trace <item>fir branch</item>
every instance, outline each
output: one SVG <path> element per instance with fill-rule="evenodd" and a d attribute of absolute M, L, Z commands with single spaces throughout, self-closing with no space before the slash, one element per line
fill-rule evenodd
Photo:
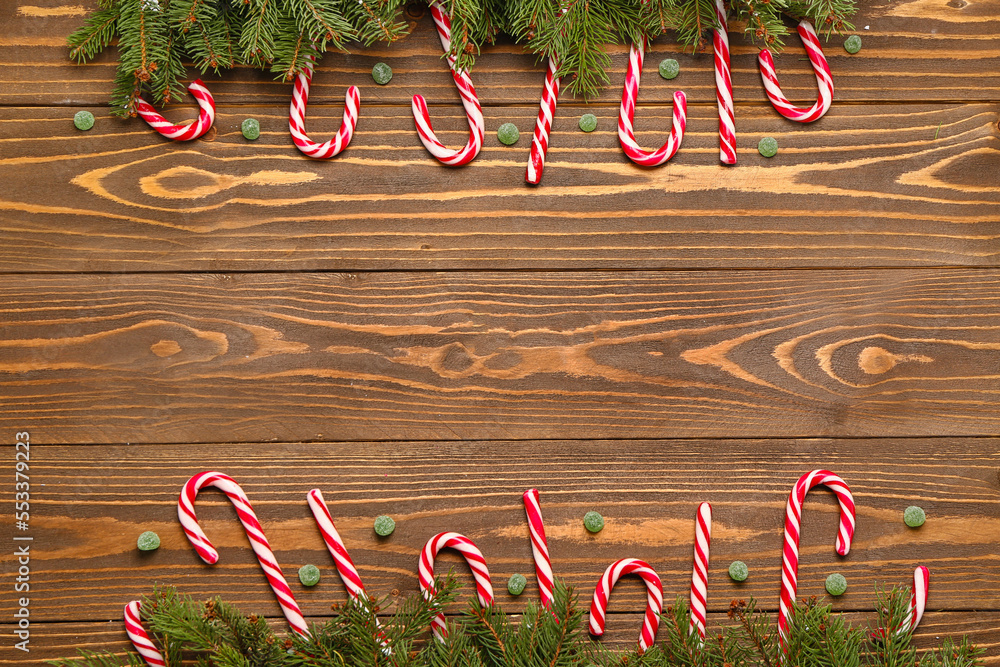
<path fill-rule="evenodd" d="M 105 7 L 100 7 L 90 14 L 83 25 L 75 31 L 68 37 L 67 42 L 70 47 L 70 57 L 79 63 L 92 59 L 111 43 L 115 35 L 121 8 L 119 4 L 115 3 Z"/>

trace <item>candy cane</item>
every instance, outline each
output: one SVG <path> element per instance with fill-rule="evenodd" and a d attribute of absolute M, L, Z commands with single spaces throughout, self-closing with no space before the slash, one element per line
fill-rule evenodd
<path fill-rule="evenodd" d="M 284 577 L 249 501 L 242 489 L 232 478 L 219 472 L 207 471 L 193 476 L 184 486 L 178 501 L 178 516 L 186 535 L 200 557 L 209 565 L 218 562 L 218 553 L 201 528 L 196 517 L 193 504 L 198 493 L 203 487 L 212 486 L 224 492 L 232 502 L 258 560 L 292 630 L 303 636 L 308 636 L 308 630 L 300 609 Z"/>
<path fill-rule="evenodd" d="M 848 486 L 838 475 L 826 470 L 815 470 L 802 476 L 794 486 L 787 501 L 784 539 L 782 573 L 782 584 L 779 603 L 778 628 L 779 647 L 785 652 L 790 613 L 795 605 L 797 588 L 798 551 L 802 505 L 809 490 L 818 485 L 825 485 L 835 493 L 840 506 L 840 525 L 836 542 L 836 552 L 842 556 L 846 556 L 850 549 L 855 527 L 855 507 L 852 495 Z"/>
<path fill-rule="evenodd" d="M 538 585 L 541 605 L 548 610 L 551 606 L 554 598 L 553 591 L 553 575 L 544 527 L 541 514 L 539 499 L 539 493 L 537 489 L 530 489 L 523 493 L 523 500 L 528 521 L 533 557 Z"/>
<path fill-rule="evenodd" d="M 447 59 L 465 110 L 470 130 L 466 147 L 456 150 L 449 150 L 437 138 L 432 127 L 425 99 L 420 95 L 414 95 L 412 99 L 412 111 L 419 138 L 428 151 L 441 162 L 448 166 L 460 166 L 466 164 L 475 158 L 481 150 L 485 133 L 485 125 L 481 107 L 471 80 L 467 72 L 463 70 L 455 70 L 456 59 L 449 55 Z M 449 17 L 443 12 L 437 0 L 432 0 L 430 7 L 432 16 L 445 53 L 450 51 L 451 30 Z"/>
<path fill-rule="evenodd" d="M 195 99 L 199 107 L 199 118 L 189 125 L 175 125 L 171 123 L 160 114 L 148 103 L 139 97 L 135 98 L 135 111 L 143 120 L 164 137 L 177 141 L 187 141 L 195 139 L 205 134 L 212 126 L 215 116 L 215 107 L 214 98 L 201 80 L 197 79 L 188 85 L 188 90 Z"/>
<path fill-rule="evenodd" d="M 525 175 L 526 182 L 530 184 L 538 184 L 541 179 L 549 143 L 549 137 L 558 101 L 561 79 L 555 76 L 557 68 L 557 64 L 554 58 L 550 57 L 548 63 L 540 106 L 533 135 L 530 153 Z"/>
<path fill-rule="evenodd" d="M 349 145 L 358 120 L 360 104 L 360 94 L 357 86 L 350 86 L 345 97 L 345 107 L 341 125 L 336 135 L 331 139 L 323 143 L 314 142 L 308 136 L 305 129 L 305 115 L 315 63 L 315 58 L 311 55 L 307 57 L 305 70 L 297 75 L 294 83 L 289 114 L 289 130 L 296 147 L 304 154 L 312 158 L 327 159 L 336 156 Z"/>
<path fill-rule="evenodd" d="M 686 126 L 686 98 L 683 92 L 677 91 L 673 95 L 674 103 L 671 133 L 666 143 L 658 150 L 648 152 L 639 147 L 634 134 L 633 121 L 646 44 L 645 38 L 641 50 L 633 44 L 630 49 L 629 63 L 621 101 L 618 130 L 621 145 L 627 157 L 635 163 L 644 166 L 659 166 L 671 159 L 680 146 Z"/>
<path fill-rule="evenodd" d="M 818 99 L 810 108 L 796 107 L 783 95 L 776 76 L 772 55 L 768 49 L 762 50 L 759 55 L 759 67 L 766 93 L 775 109 L 784 117 L 799 122 L 812 122 L 822 117 L 831 107 L 834 90 L 832 76 L 814 28 L 808 21 L 802 20 L 798 26 L 798 32 L 802 40 L 816 76 L 818 88 Z"/>
<path fill-rule="evenodd" d="M 311 489 L 307 495 L 307 502 L 323 538 L 328 550 L 334 561 L 337 571 L 351 598 L 358 600 L 367 600 L 368 597 L 359 574 L 336 528 L 322 493 L 319 489 Z"/>
<path fill-rule="evenodd" d="M 928 596 L 929 584 L 929 570 L 923 566 L 919 566 L 914 570 L 913 579 L 914 581 L 911 595 L 910 610 L 910 614 L 899 630 L 898 634 L 909 632 L 915 630 L 921 620 L 924 613 Z"/>
<path fill-rule="evenodd" d="M 150 667 L 165 667 L 166 663 L 162 655 L 154 645 L 151 638 L 142 625 L 140 613 L 141 602 L 136 600 L 128 603 L 124 609 L 124 620 L 127 634 L 134 647 Z"/>
<path fill-rule="evenodd" d="M 697 632 L 703 644 L 706 634 L 706 608 L 709 555 L 711 539 L 712 517 L 712 508 L 709 503 L 704 502 L 699 505 L 696 520 L 696 530 L 694 546 L 694 555 L 690 599 L 690 616 L 689 635 Z"/>
<path fill-rule="evenodd" d="M 737 163 L 734 114 L 729 43 L 726 11 L 722 0 L 715 0 L 716 17 L 720 27 L 713 29 L 713 47 L 717 98 L 719 118 L 720 160 L 723 164 L 731 165 Z"/>
<path fill-rule="evenodd" d="M 436 593 L 434 586 L 434 559 L 443 548 L 453 548 L 461 554 L 471 569 L 476 584 L 478 601 L 482 607 L 493 605 L 494 596 L 488 569 L 482 553 L 470 539 L 460 534 L 452 532 L 445 532 L 434 536 L 426 543 L 421 553 L 418 569 L 419 585 L 425 599 L 431 600 Z M 435 636 L 439 641 L 444 642 L 447 636 L 447 631 L 444 614 L 440 613 L 432 620 L 432 629 Z"/>
<path fill-rule="evenodd" d="M 590 612 L 589 626 L 591 635 L 600 636 L 604 634 L 608 601 L 611 591 L 620 577 L 629 574 L 636 574 L 642 578 L 647 588 L 647 606 L 638 643 L 640 653 L 645 652 L 653 644 L 658 628 L 660 615 L 663 605 L 662 583 L 658 575 L 646 562 L 632 558 L 626 558 L 615 562 L 607 568 L 595 589 Z"/>

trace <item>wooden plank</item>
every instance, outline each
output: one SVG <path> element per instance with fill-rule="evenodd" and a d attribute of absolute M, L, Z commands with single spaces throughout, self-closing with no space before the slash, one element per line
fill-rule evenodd
<path fill-rule="evenodd" d="M 43 661 L 76 656 L 79 648 L 90 650 L 107 650 L 122 654 L 131 648 L 121 622 L 114 619 L 110 622 L 37 623 L 30 645 L 31 653 L 26 655 L 16 652 L 8 644 L 0 645 L 0 665 L 44 665 Z M 928 613 L 915 634 L 914 644 L 921 649 L 939 646 L 943 636 L 959 637 L 965 634 L 975 644 L 988 650 L 982 662 L 984 667 L 995 667 L 1000 664 L 1000 613 L 991 611 Z M 629 642 L 642 620 L 637 614 L 608 614 L 606 636 L 602 643 L 629 650 Z M 709 627 L 727 627 L 730 622 L 719 614 L 712 614 L 710 618 Z M 870 619 L 867 615 L 849 614 L 850 621 L 863 624 Z M 0 624 L 0 633 L 10 637 L 14 627 Z"/>
<path fill-rule="evenodd" d="M 682 150 L 662 169 L 642 169 L 627 161 L 618 144 L 615 108 L 595 107 L 601 129 L 589 135 L 576 128 L 579 109 L 560 108 L 542 186 L 533 189 L 522 182 L 535 110 L 532 106 L 487 109 L 487 145 L 475 163 L 456 170 L 442 167 L 419 145 L 408 108 L 367 108 L 349 151 L 330 162 L 308 161 L 290 144 L 284 108 L 230 109 L 220 113 L 212 139 L 179 144 L 164 140 L 139 121 L 112 120 L 98 108 L 98 125 L 86 134 L 73 129 L 70 109 L 0 109 L 3 155 L 0 159 L 0 230 L 5 236 L 0 271 L 185 271 L 560 268 L 757 268 L 823 266 L 998 265 L 1000 190 L 992 178 L 997 158 L 997 109 L 990 105 L 838 106 L 816 126 L 784 121 L 768 107 L 739 108 L 741 164 L 729 169 L 718 164 L 717 112 L 710 106 L 692 108 Z M 637 134 L 646 145 L 660 141 L 670 123 L 670 109 L 642 108 L 637 118 Z M 457 108 L 435 109 L 435 121 L 446 143 L 460 146 L 469 131 Z M 341 109 L 317 106 L 310 115 L 309 129 L 324 138 L 339 128 Z M 501 147 L 493 132 L 504 121 L 516 121 L 524 132 L 516 148 Z M 238 128 L 247 116 L 259 117 L 266 131 L 258 142 L 246 142 Z M 776 136 L 781 153 L 769 161 L 756 153 L 759 137 Z"/>
<path fill-rule="evenodd" d="M 31 537 L 31 618 L 33 622 L 117 619 L 125 602 L 152 589 L 153 582 L 172 585 L 199 599 L 220 595 L 249 610 L 279 617 L 277 605 L 228 501 L 217 491 L 206 490 L 197 501 L 199 519 L 221 554 L 216 566 L 203 565 L 189 545 L 176 518 L 177 494 L 187 479 L 200 470 L 221 470 L 239 481 L 253 503 L 278 560 L 290 577 L 306 562 L 322 567 L 324 579 L 315 589 L 292 586 L 305 615 L 320 616 L 345 595 L 304 499 L 309 488 L 320 488 L 369 592 L 379 596 L 415 593 L 418 553 L 429 537 L 447 529 L 468 535 L 482 549 L 499 590 L 514 571 L 532 575 L 532 559 L 520 493 L 527 488 L 539 488 L 555 573 L 587 598 L 605 567 L 618 558 L 634 557 L 649 561 L 663 578 L 667 598 L 688 593 L 696 503 L 708 500 L 715 507 L 708 608 L 723 613 L 733 598 L 754 596 L 769 610 L 777 605 L 784 510 L 788 492 L 800 474 L 815 468 L 831 468 L 851 485 L 858 508 L 857 530 L 850 555 L 841 559 L 833 549 L 837 505 L 831 493 L 816 489 L 805 502 L 798 594 L 820 596 L 828 573 L 842 571 L 851 586 L 837 603 L 839 610 L 870 611 L 875 583 L 909 585 L 916 564 L 931 569 L 930 610 L 996 609 L 1000 602 L 996 544 L 1000 542 L 999 439 L 592 441 L 211 444 L 205 445 L 58 446 L 42 444 L 40 429 L 32 436 L 30 528 L 17 534 Z M 639 611 L 645 600 L 644 587 L 630 578 L 614 590 L 613 612 Z M 922 529 L 909 529 L 902 522 L 902 510 L 913 503 L 924 508 L 929 517 Z M 387 540 L 375 537 L 371 523 L 378 513 L 395 517 L 397 529 Z M 454 566 L 467 588 L 471 578 L 456 553 L 445 553 L 437 560 L 439 574 Z M 134 540 L 144 530 L 156 530 L 163 544 L 156 552 L 138 552 Z M 731 560 L 746 561 L 752 574 L 745 584 L 735 585 L 725 574 Z M 584 531 L 582 515 L 594 509 L 606 516 L 606 528 L 595 536 Z M 531 575 L 527 592 L 519 601 L 502 594 L 502 604 L 513 611 L 537 594 Z M 0 609 L 13 610 L 13 585 L 0 588 Z M 13 502 L 10 485 L 0 493 L 1 502 Z M 10 584 L 15 568 L 4 566 L 4 579 Z M 0 562 L 10 565 L 15 556 L 5 552 Z"/>
<path fill-rule="evenodd" d="M 893 0 L 883 3 L 861 0 L 855 22 L 864 40 L 864 51 L 852 57 L 841 48 L 843 38 L 835 37 L 825 47 L 837 89 L 836 100 L 847 102 L 895 100 L 902 101 L 988 101 L 1000 99 L 1000 17 L 996 1 L 935 3 L 918 0 Z M 110 94 L 116 55 L 110 52 L 89 65 L 74 65 L 69 59 L 65 39 L 81 22 L 94 0 L 1 0 L 0 15 L 6 29 L 0 40 L 0 105 L 104 105 Z M 412 21 L 413 35 L 394 45 L 359 48 L 354 55 L 329 54 L 320 67 L 311 95 L 314 102 L 341 101 L 347 85 L 360 85 L 364 102 L 408 104 L 413 93 L 422 93 L 432 102 L 458 102 L 457 94 L 440 56 L 440 47 L 428 15 Z M 477 90 L 484 104 L 538 103 L 545 69 L 514 45 L 503 44 L 485 50 L 473 73 Z M 206 79 L 219 104 L 288 104 L 290 85 L 273 80 L 273 75 L 244 68 L 224 75 L 224 80 Z M 666 56 L 680 60 L 683 74 L 676 82 L 694 102 L 715 103 L 715 90 L 711 51 L 694 55 L 681 53 L 672 35 L 658 38 L 648 59 L 652 66 Z M 756 63 L 758 49 L 734 31 L 732 38 L 734 95 L 739 103 L 766 101 Z M 777 63 L 784 91 L 793 100 L 815 99 L 815 78 L 797 38 L 792 37 L 787 52 Z M 612 48 L 611 81 L 599 101 L 618 103 L 627 59 L 627 48 Z M 673 87 L 649 72 L 642 91 L 643 102 L 669 103 Z M 373 64 L 381 61 L 392 65 L 395 75 L 388 87 L 374 86 L 370 74 Z"/>
<path fill-rule="evenodd" d="M 998 270 L 894 270 L 840 271 L 493 273 L 28 275 L 8 276 L 0 286 L 0 425 L 11 431 L 32 430 L 43 443 L 183 442 L 309 440 L 690 437 L 905 436 L 996 435 L 1000 418 L 996 405 L 999 334 Z"/>

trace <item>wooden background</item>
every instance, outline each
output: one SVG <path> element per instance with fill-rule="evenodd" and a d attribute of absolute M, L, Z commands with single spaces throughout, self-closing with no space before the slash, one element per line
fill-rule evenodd
<path fill-rule="evenodd" d="M 314 562 L 325 576 L 314 590 L 291 583 L 308 618 L 319 620 L 345 595 L 304 502 L 309 488 L 320 487 L 370 591 L 399 598 L 416 593 L 416 557 L 425 540 L 442 529 L 463 532 L 481 545 L 500 591 L 512 572 L 533 572 L 520 493 L 539 487 L 556 571 L 588 598 L 602 569 L 621 556 L 645 558 L 663 575 L 668 599 L 688 589 L 695 505 L 710 500 L 716 511 L 708 603 L 717 628 L 731 599 L 754 595 L 769 609 L 777 607 L 783 503 L 797 476 L 818 466 L 833 469 L 851 484 L 859 507 L 856 543 L 846 559 L 833 553 L 836 504 L 829 492 L 815 491 L 806 503 L 800 595 L 820 595 L 829 572 L 844 572 L 851 586 L 834 607 L 869 620 L 875 583 L 907 584 L 916 564 L 931 568 L 931 597 L 918 637 L 921 647 L 964 632 L 988 650 L 985 665 L 1000 666 L 1000 131 L 1000 2 L 996 0 L 863 0 L 856 21 L 865 49 L 849 57 L 837 37 L 826 46 L 837 89 L 833 109 L 819 122 L 803 126 L 783 120 L 765 102 L 752 46 L 732 36 L 739 166 L 719 166 L 711 53 L 681 54 L 666 37 L 653 44 L 636 121 L 640 142 L 653 146 L 665 138 L 675 83 L 690 97 L 689 124 L 681 152 L 661 169 L 640 169 L 624 159 L 614 129 L 626 50 L 613 48 L 612 85 L 591 105 L 567 99 L 559 107 L 543 184 L 531 189 L 522 180 L 544 69 L 509 44 L 487 50 L 473 74 L 487 121 L 486 146 L 473 165 L 444 169 L 418 143 L 408 108 L 412 93 L 427 95 L 438 134 L 451 146 L 465 142 L 465 120 L 424 8 L 408 7 L 414 34 L 400 44 L 325 58 L 315 79 L 307 124 L 314 137 L 327 137 L 338 127 L 346 85 L 362 87 L 362 116 L 348 152 L 328 163 L 306 160 L 286 132 L 290 86 L 245 69 L 207 81 L 219 105 L 215 130 L 194 143 L 167 143 L 138 120 L 113 120 L 106 110 L 114 59 L 74 66 L 63 44 L 92 3 L 63 0 L 0 0 L 0 430 L 6 483 L 0 488 L 5 526 L 12 526 L 14 433 L 31 432 L 31 555 L 31 653 L 14 650 L 15 565 L 9 536 L 0 552 L 0 664 L 36 664 L 83 649 L 125 649 L 121 607 L 159 581 L 201 598 L 218 594 L 279 621 L 279 610 L 224 496 L 204 492 L 198 514 L 222 556 L 216 567 L 201 565 L 175 520 L 176 495 L 187 477 L 205 468 L 225 471 L 244 485 L 287 573 Z M 633 643 L 644 598 L 639 582 L 625 579 L 614 594 L 608 642 Z M 794 39 L 777 63 L 785 91 L 794 100 L 814 99 L 815 80 Z M 668 55 L 681 61 L 682 75 L 672 83 L 655 76 L 655 64 Z M 370 523 L 381 512 L 397 518 L 395 535 L 377 540 Z M 522 129 L 516 147 L 499 146 L 494 130 L 508 120 Z M 162 549 L 141 555 L 134 539 L 147 528 L 160 533 Z M 906 529 L 901 510 L 914 503 L 928 511 L 924 528 Z M 580 519 L 591 508 L 607 516 L 603 533 L 586 535 Z M 751 579 L 737 586 L 724 573 L 734 558 L 749 563 Z M 381 60 L 395 69 L 390 86 L 374 86 L 369 70 Z M 91 132 L 75 131 L 71 116 L 82 108 L 98 116 Z M 264 129 L 257 143 L 243 140 L 238 125 L 250 116 Z M 767 161 L 754 148 L 767 135 L 778 138 L 780 154 Z M 532 575 L 523 598 L 498 597 L 512 612 L 537 593 Z M 594 134 L 577 131 L 577 118 L 588 110 L 600 119 Z M 167 111 L 174 121 L 193 117 L 193 104 Z M 441 569 L 460 560 L 443 553 Z"/>

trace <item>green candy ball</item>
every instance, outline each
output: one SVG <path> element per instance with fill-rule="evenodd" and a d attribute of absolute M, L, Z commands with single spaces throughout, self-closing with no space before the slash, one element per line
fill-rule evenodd
<path fill-rule="evenodd" d="M 317 585 L 321 577 L 320 569 L 316 566 L 311 564 L 307 564 L 298 569 L 299 580 L 303 586 L 310 587 Z"/>
<path fill-rule="evenodd" d="M 375 64 L 372 70 L 372 77 L 375 82 L 380 85 L 387 85 L 394 75 L 391 67 L 385 63 L 380 62 Z"/>
<path fill-rule="evenodd" d="M 775 156 L 778 151 L 778 142 L 772 137 L 763 137 L 758 144 L 758 150 L 761 155 L 769 158 Z"/>
<path fill-rule="evenodd" d="M 728 570 L 729 575 L 731 579 L 737 582 L 744 582 L 748 577 L 748 568 L 745 562 L 737 560 L 731 563 Z"/>
<path fill-rule="evenodd" d="M 588 511 L 585 515 L 583 520 L 586 530 L 592 533 L 600 532 L 604 526 L 604 519 L 602 515 L 595 511 Z"/>
<path fill-rule="evenodd" d="M 243 121 L 241 125 L 241 130 L 244 137 L 248 140 L 252 141 L 257 139 L 260 135 L 260 124 L 255 118 L 248 118 Z"/>
<path fill-rule="evenodd" d="M 95 118 L 91 112 L 87 111 L 79 111 L 74 116 L 74 124 L 77 129 L 83 131 L 91 130 L 95 123 Z"/>
<path fill-rule="evenodd" d="M 846 51 L 851 54 L 855 54 L 861 50 L 862 41 L 859 35 L 850 35 L 845 41 L 843 46 Z"/>
<path fill-rule="evenodd" d="M 581 116 L 579 120 L 579 128 L 583 131 L 588 133 L 594 131 L 597 126 L 597 119 L 595 115 L 589 113 Z"/>
<path fill-rule="evenodd" d="M 391 535 L 394 531 L 395 527 L 395 520 L 386 515 L 379 515 L 374 522 L 374 529 L 377 535 L 384 537 Z"/>
<path fill-rule="evenodd" d="M 665 79 L 673 79 L 678 76 L 680 69 L 678 61 L 674 59 L 664 59 L 659 64 L 658 70 L 661 77 Z"/>
<path fill-rule="evenodd" d="M 516 596 L 521 594 L 524 590 L 528 581 L 525 576 L 518 573 L 515 573 L 509 578 L 507 586 L 508 592 L 512 595 Z"/>
<path fill-rule="evenodd" d="M 825 583 L 826 591 L 832 596 L 840 596 L 847 590 L 847 581 L 844 576 L 838 573 L 835 573 L 828 576 Z"/>
<path fill-rule="evenodd" d="M 916 528 L 921 526 L 925 523 L 926 517 L 925 511 L 921 508 L 917 506 L 909 506 L 904 511 L 903 518 L 906 525 L 912 528 Z"/>
<path fill-rule="evenodd" d="M 158 549 L 160 545 L 160 538 L 154 531 L 146 531 L 141 533 L 137 540 L 137 546 L 140 551 L 150 551 Z"/>
<path fill-rule="evenodd" d="M 519 129 L 512 123 L 504 123 L 498 128 L 497 135 L 500 142 L 506 145 L 514 145 L 519 139 Z"/>

